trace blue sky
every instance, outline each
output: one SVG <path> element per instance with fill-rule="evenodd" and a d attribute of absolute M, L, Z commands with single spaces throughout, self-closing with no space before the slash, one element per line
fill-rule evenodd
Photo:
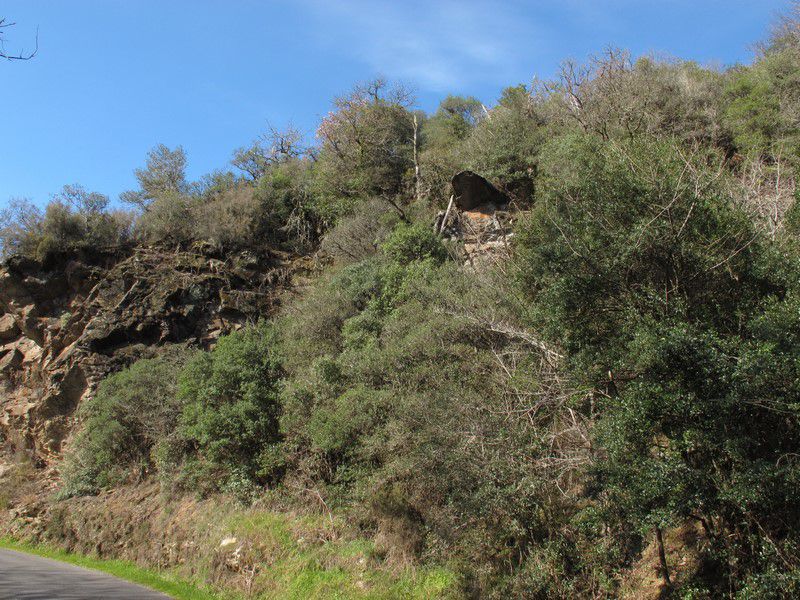
<path fill-rule="evenodd" d="M 234 148 L 247 144 L 269 123 L 278 127 L 290 122 L 312 136 L 319 119 L 329 110 L 331 98 L 348 90 L 353 83 L 379 75 L 414 86 L 420 107 L 431 111 L 448 92 L 476 96 L 490 105 L 505 86 L 552 75 L 563 58 L 582 59 L 610 44 L 630 49 L 634 54 L 656 52 L 723 66 L 752 59 L 751 44 L 763 38 L 776 14 L 788 4 L 787 0 L 433 0 L 423 1 L 349 0 L 1 0 L 0 16 L 18 24 L 6 34 L 6 51 L 31 47 L 39 30 L 39 54 L 30 62 L 0 63 L 0 207 L 11 197 L 27 197 L 41 204 L 66 183 L 78 183 L 114 197 L 135 185 L 132 169 L 143 164 L 147 150 L 158 143 L 186 148 L 192 178 L 226 165 Z"/>

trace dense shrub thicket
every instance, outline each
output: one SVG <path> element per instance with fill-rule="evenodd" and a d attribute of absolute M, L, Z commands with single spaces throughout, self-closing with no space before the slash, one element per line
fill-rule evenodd
<path fill-rule="evenodd" d="M 176 482 L 180 487 L 204 491 L 229 490 L 238 494 L 249 492 L 251 486 L 272 481 L 281 466 L 280 455 L 275 446 L 279 442 L 280 388 L 281 366 L 274 333 L 268 323 L 223 337 L 212 352 L 197 354 L 187 363 L 179 377 L 176 398 L 181 407 L 176 434 L 169 445 L 159 448 L 158 457 L 162 473 L 167 473 L 174 467 L 178 467 Z"/>
<path fill-rule="evenodd" d="M 66 484 L 59 493 L 64 496 L 93 493 L 105 487 L 121 483 L 132 477 L 141 478 L 154 469 L 154 451 L 159 445 L 171 443 L 181 414 L 181 406 L 177 397 L 177 375 L 188 355 L 183 349 L 172 351 L 159 358 L 141 360 L 104 380 L 95 395 L 80 407 L 79 414 L 85 424 L 74 441 L 75 452 L 70 454 L 62 470 Z"/>
<path fill-rule="evenodd" d="M 91 493 L 131 478 L 158 472 L 169 488 L 198 490 L 204 493 L 222 490 L 246 493 L 255 485 L 271 481 L 281 466 L 280 454 L 275 448 L 279 435 L 281 365 L 272 327 L 265 323 L 222 338 L 212 352 L 190 354 L 182 349 L 169 352 L 158 358 L 141 360 L 104 380 L 93 398 L 81 407 L 84 426 L 74 443 L 75 451 L 67 457 L 64 471 L 66 483 L 63 495 Z"/>
<path fill-rule="evenodd" d="M 133 236 L 134 213 L 119 210 L 108 211 L 109 197 L 93 192 L 88 192 L 79 185 L 67 185 L 53 199 L 43 211 L 29 201 L 22 199 L 12 199 L 0 214 L 0 247 L 4 256 L 20 254 L 39 259 L 44 259 L 53 254 L 73 252 L 91 248 L 115 247 L 128 244 Z"/>
<path fill-rule="evenodd" d="M 195 354 L 177 374 L 170 357 L 136 365 L 108 379 L 84 410 L 84 426 L 67 461 L 65 493 L 88 493 L 155 470 L 169 488 L 234 493 L 247 502 L 270 489 L 285 499 L 346 514 L 394 560 L 446 562 L 462 572 L 465 592 L 477 597 L 590 598 L 618 596 L 641 558 L 675 532 L 693 532 L 702 540 L 690 549 L 696 564 L 659 564 L 665 589 L 679 597 L 792 598 L 800 594 L 800 462 L 800 328 L 797 171 L 800 166 L 800 44 L 796 19 L 789 17 L 760 50 L 753 64 L 717 71 L 684 61 L 635 60 L 615 49 L 582 65 L 567 63 L 556 80 L 509 88 L 492 109 L 471 98 L 450 96 L 431 117 L 413 111 L 407 94 L 378 81 L 339 99 L 320 127 L 320 147 L 304 149 L 297 134 L 273 132 L 235 153 L 234 163 L 245 175 L 218 173 L 197 184 L 185 182 L 183 151 L 157 148 L 137 175 L 141 188 L 125 197 L 140 209 L 132 234 L 156 243 L 207 240 L 224 249 L 268 243 L 301 251 L 320 247 L 336 261 L 274 321 L 224 338 L 212 352 Z M 463 167 L 479 170 L 505 189 L 521 210 L 513 258 L 477 274 L 464 272 L 429 224 L 431 212 L 447 202 L 449 176 Z M 44 235 L 80 244 L 91 220 L 85 208 L 10 221 L 3 234 L 5 251 L 38 252 Z"/>

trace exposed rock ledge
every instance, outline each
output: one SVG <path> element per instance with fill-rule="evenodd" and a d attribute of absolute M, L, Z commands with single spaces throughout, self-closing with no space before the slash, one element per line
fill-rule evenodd
<path fill-rule="evenodd" d="M 184 344 L 208 347 L 221 335 L 275 309 L 278 293 L 288 282 L 290 272 L 285 257 L 274 255 L 265 260 L 246 253 L 220 260 L 199 250 L 171 252 L 151 248 L 141 248 L 123 254 L 99 253 L 89 258 L 62 260 L 48 266 L 14 256 L 0 268 L 0 445 L 6 450 L 25 451 L 40 464 L 46 464 L 58 452 L 73 426 L 75 410 L 83 399 L 92 393 L 102 378 L 142 357 L 151 356 L 170 344 Z"/>

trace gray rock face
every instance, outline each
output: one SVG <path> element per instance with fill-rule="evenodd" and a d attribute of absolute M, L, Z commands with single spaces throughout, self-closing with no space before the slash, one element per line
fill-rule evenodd
<path fill-rule="evenodd" d="M 0 270 L 0 444 L 26 450 L 43 463 L 58 454 L 74 423 L 75 410 L 105 376 L 141 358 L 153 356 L 175 344 L 209 347 L 222 335 L 271 312 L 277 304 L 277 292 L 289 282 L 290 273 L 277 255 L 268 260 L 254 260 L 252 256 L 215 259 L 198 252 L 169 252 L 141 247 L 124 256 L 104 256 L 91 263 L 73 260 L 49 269 L 30 261 L 9 260 Z"/>

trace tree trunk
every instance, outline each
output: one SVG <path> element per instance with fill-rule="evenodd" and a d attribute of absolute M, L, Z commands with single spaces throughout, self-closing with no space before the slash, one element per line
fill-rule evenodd
<path fill-rule="evenodd" d="M 454 200 L 454 196 L 451 194 L 447 208 L 440 226 L 438 233 L 442 234 L 447 224 Z"/>
<path fill-rule="evenodd" d="M 668 587 L 672 587 L 665 552 L 663 538 L 661 528 L 656 525 L 655 530 L 661 572 L 665 583 Z"/>
<path fill-rule="evenodd" d="M 418 122 L 417 115 L 413 114 L 413 157 L 414 167 L 415 189 L 415 198 L 418 203 L 421 198 L 421 184 L 420 169 L 418 157 Z"/>

